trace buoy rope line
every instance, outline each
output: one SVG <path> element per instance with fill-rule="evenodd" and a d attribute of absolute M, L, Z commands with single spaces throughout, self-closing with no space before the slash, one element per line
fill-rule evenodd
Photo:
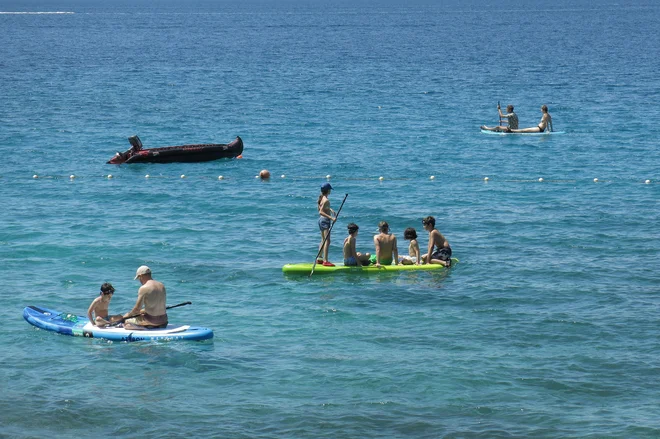
<path fill-rule="evenodd" d="M 494 180 L 489 177 L 481 178 L 465 178 L 464 181 L 480 181 L 485 183 L 494 182 L 517 183 L 577 183 L 583 181 L 578 179 L 546 179 L 542 177 L 535 179 L 515 179 L 509 178 L 499 179 L 495 178 Z M 128 176 L 115 176 L 111 174 L 82 176 L 73 174 L 68 176 L 60 175 L 42 175 L 34 174 L 31 179 L 38 180 L 67 180 L 72 181 L 82 179 L 126 179 Z M 146 174 L 141 178 L 146 179 L 183 179 L 216 180 L 237 180 L 236 178 L 228 177 L 221 175 L 214 177 L 202 175 L 190 176 L 183 174 L 179 176 L 157 175 Z M 338 181 L 415 181 L 419 179 L 415 178 L 394 177 L 341 177 Z M 330 175 L 322 176 L 287 176 L 283 174 L 279 179 L 300 180 L 319 180 L 324 179 L 328 180 L 336 178 Z M 602 180 L 598 178 L 594 178 L 589 182 L 596 183 L 630 182 L 630 179 L 618 179 Z M 266 177 L 262 174 L 257 174 L 254 178 L 259 180 L 266 181 L 274 180 L 276 178 Z M 650 184 L 658 182 L 650 179 L 643 180 L 631 180 L 635 183 Z M 435 176 L 431 175 L 427 180 L 432 181 L 436 180 Z M 136 176 L 130 176 L 131 179 L 140 178 Z M 8 178 L 0 175 L 0 179 L 4 179 Z M 458 180 L 454 175 L 451 180 Z"/>

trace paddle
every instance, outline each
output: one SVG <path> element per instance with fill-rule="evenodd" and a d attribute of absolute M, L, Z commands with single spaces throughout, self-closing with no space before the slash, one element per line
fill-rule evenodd
<path fill-rule="evenodd" d="M 348 193 L 346 193 L 344 198 L 340 206 L 340 207 L 335 216 L 335 221 L 332 221 L 330 228 L 327 233 L 323 240 L 316 257 L 315 258 L 313 266 L 309 276 L 310 277 L 313 275 L 318 259 L 320 255 L 323 250 L 325 243 L 328 237 L 329 237 L 333 227 L 339 215 L 348 196 Z"/>
<path fill-rule="evenodd" d="M 121 323 L 125 322 L 125 320 L 138 317 L 142 315 L 143 314 L 135 314 L 137 315 L 132 315 L 128 317 L 122 317 L 122 319 L 116 322 L 114 322 L 106 326 L 116 326 Z M 179 303 L 179 304 L 165 307 L 168 310 L 174 308 L 192 304 L 193 303 L 189 301 L 187 302 Z"/>
<path fill-rule="evenodd" d="M 497 105 L 499 120 L 499 125 L 497 126 L 503 126 L 502 124 L 502 120 L 503 120 L 501 115 L 500 108 L 500 101 L 498 101 Z"/>

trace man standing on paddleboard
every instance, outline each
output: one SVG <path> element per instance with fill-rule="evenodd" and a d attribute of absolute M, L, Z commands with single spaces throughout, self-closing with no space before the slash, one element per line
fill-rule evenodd
<path fill-rule="evenodd" d="M 124 327 L 126 329 L 138 330 L 167 327 L 168 321 L 166 307 L 166 290 L 163 284 L 153 279 L 151 271 L 148 266 L 140 266 L 137 270 L 134 280 L 139 280 L 142 286 L 138 289 L 138 299 L 133 309 L 124 315 L 125 320 Z"/>

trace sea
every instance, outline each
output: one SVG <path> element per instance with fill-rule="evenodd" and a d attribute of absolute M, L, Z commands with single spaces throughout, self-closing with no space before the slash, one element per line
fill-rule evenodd
<path fill-rule="evenodd" d="M 0 438 L 455 438 L 660 438 L 660 160 L 658 137 L 660 114 L 660 3 L 649 0 L 436 0 L 0 0 Z M 30 304 L 84 316 L 104 281 L 115 285 L 110 313 L 128 313 L 138 296 L 135 270 L 145 264 L 167 288 L 167 304 L 192 303 L 169 311 L 170 323 L 212 328 L 213 340 L 127 343 L 61 335 L 32 327 L 21 317 Z M 415 227 L 423 250 L 429 241 L 420 221 L 431 214 L 459 260 L 449 271 L 285 276 L 284 263 L 314 263 L 320 242 L 316 201 L 324 182 L 332 183 L 331 207 L 341 212 L 331 234 L 330 261 L 342 263 L 342 244 L 350 221 L 359 225 L 358 251 L 371 252 L 379 221 L 387 220 L 405 255 L 404 229 Z M 105 162 L 128 147 L 131 135 L 138 135 L 146 148 L 181 144 L 245 142 L 242 158 L 199 163 L 110 165 Z M 487 135 L 478 127 L 498 124 L 497 103 L 514 105 L 522 128 L 537 125 L 547 104 L 557 134 L 538 136 Z"/>

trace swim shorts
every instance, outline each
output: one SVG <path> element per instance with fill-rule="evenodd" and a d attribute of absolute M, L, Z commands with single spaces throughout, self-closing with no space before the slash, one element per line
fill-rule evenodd
<path fill-rule="evenodd" d="M 351 257 L 344 259 L 344 265 L 347 266 L 356 266 L 358 265 L 356 260 L 354 257 Z"/>
<path fill-rule="evenodd" d="M 330 219 L 326 217 L 320 216 L 318 222 L 319 228 L 321 231 L 330 229 L 332 223 Z"/>
<path fill-rule="evenodd" d="M 382 260 L 381 261 L 381 265 L 390 265 L 392 264 L 392 260 L 390 259 L 384 259 Z M 374 265 L 377 263 L 377 256 L 375 255 L 371 255 L 370 259 L 370 263 Z"/>
<path fill-rule="evenodd" d="M 452 255 L 452 251 L 450 247 L 444 247 L 433 253 L 431 258 L 437 260 L 446 261 L 450 260 Z"/>

